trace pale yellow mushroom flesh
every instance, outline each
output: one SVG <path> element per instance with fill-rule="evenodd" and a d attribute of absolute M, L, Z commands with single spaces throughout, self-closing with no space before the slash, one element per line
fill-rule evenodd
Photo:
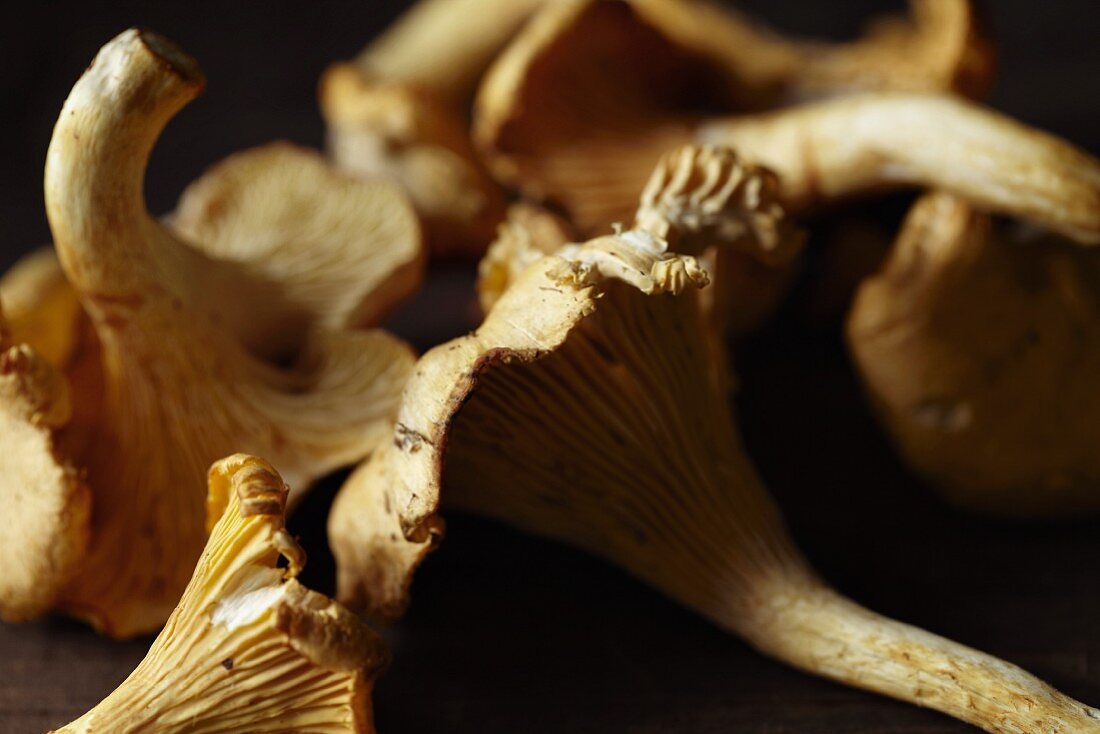
<path fill-rule="evenodd" d="M 771 166 L 788 187 L 802 188 L 806 175 L 757 154 L 772 139 L 761 136 L 759 141 L 724 140 L 714 131 L 739 119 L 731 114 L 758 113 L 779 103 L 761 104 L 743 99 L 743 65 L 722 56 L 723 51 L 747 45 L 730 40 L 740 36 L 720 9 L 707 3 L 652 0 L 635 3 L 589 0 L 564 0 L 544 8 L 495 61 L 478 92 L 474 134 L 495 175 L 534 198 L 561 204 L 584 236 L 599 232 L 631 215 L 638 192 L 658 158 L 672 148 L 693 141 L 732 145 L 749 160 Z M 843 98 L 859 93 L 926 92 L 952 89 L 929 77 L 927 84 L 889 83 L 889 69 L 878 82 L 837 81 L 831 92 L 804 95 Z M 795 145 L 787 155 L 813 157 L 814 151 Z M 849 136 L 848 148 L 859 148 L 863 143 L 858 134 Z M 785 138 L 779 144 L 814 142 Z M 819 197 L 826 201 L 836 194 L 825 190 Z M 958 9 L 953 16 L 967 17 L 970 11 Z M 783 120 L 782 109 L 773 118 Z"/>
<path fill-rule="evenodd" d="M 202 732 L 313 732 L 366 734 L 374 732 L 370 697 L 374 678 L 387 658 L 382 640 L 343 606 L 301 585 L 296 579 L 305 561 L 304 552 L 285 529 L 284 520 L 289 491 L 276 471 L 266 462 L 251 456 L 235 455 L 214 463 L 209 474 L 210 537 L 183 596 L 142 662 L 111 694 L 87 713 L 56 732 L 72 734 L 117 731 L 164 734 Z"/>
<path fill-rule="evenodd" d="M 834 592 L 809 568 L 789 537 L 778 512 L 743 449 L 726 399 L 725 366 L 696 294 L 709 278 L 695 258 L 674 254 L 651 231 L 631 229 L 566 248 L 529 266 L 501 297 L 476 332 L 433 349 L 423 356 L 405 390 L 391 442 L 351 477 L 336 500 L 328 530 L 337 559 L 339 598 L 381 615 L 402 608 L 413 570 L 434 544 L 439 503 L 493 517 L 523 530 L 565 542 L 609 560 L 769 655 L 810 672 L 947 713 L 992 732 L 1041 731 L 1064 732 L 1100 731 L 1100 712 L 1067 697 L 1012 664 L 866 610 Z"/>
<path fill-rule="evenodd" d="M 561 209 L 583 237 L 605 231 L 615 222 L 629 222 L 638 192 L 661 155 L 692 141 L 734 147 L 747 162 L 765 165 L 780 175 L 782 201 L 796 214 L 842 198 L 890 187 L 938 182 L 941 160 L 918 145 L 914 151 L 899 145 L 882 155 L 878 138 L 862 134 L 880 120 L 879 107 L 890 105 L 877 94 L 855 97 L 871 101 L 846 115 L 845 137 L 818 141 L 814 134 L 821 116 L 799 107 L 760 117 L 748 114 L 799 98 L 836 97 L 819 105 L 827 113 L 861 90 L 956 90 L 948 69 L 975 68 L 966 78 L 985 77 L 966 52 L 946 52 L 957 64 L 937 58 L 936 63 L 912 60 L 907 72 L 891 61 L 890 37 L 923 49 L 938 32 L 931 29 L 960 26 L 957 46 L 969 50 L 982 36 L 974 27 L 970 3 L 958 2 L 931 12 L 924 2 L 916 20 L 899 30 L 839 48 L 789 42 L 756 29 L 708 2 L 656 0 L 635 3 L 564 0 L 541 10 L 488 71 L 477 98 L 474 137 L 495 175 L 530 198 Z M 781 300 L 794 275 L 794 260 L 785 267 L 763 267 L 756 261 L 731 262 L 716 275 L 716 291 L 736 293 L 727 327 L 738 333 L 756 328 Z M 877 58 L 882 73 L 850 78 L 847 59 L 865 56 Z M 895 182 L 895 158 L 928 161 L 928 165 Z M 836 190 L 815 186 L 826 174 L 845 183 Z M 835 67 L 818 77 L 798 69 L 823 68 L 822 58 Z M 812 122 L 792 135 L 787 117 Z M 849 153 L 845 160 L 828 158 L 832 146 Z M 985 122 L 982 111 L 959 102 L 967 112 Z M 824 172 L 813 166 L 820 157 L 831 167 Z M 972 56 L 985 58 L 975 46 Z"/>
<path fill-rule="evenodd" d="M 325 329 L 323 314 L 304 311 L 294 282 L 278 282 L 273 261 L 261 268 L 247 258 L 218 257 L 184 240 L 146 212 L 142 188 L 147 158 L 164 124 L 203 87 L 196 62 L 164 38 L 131 29 L 107 44 L 70 94 L 55 129 L 46 166 L 46 207 L 61 267 L 95 334 L 95 349 L 72 364 L 47 372 L 29 345 L 13 343 L 11 390 L 33 398 L 8 404 L 6 436 L 29 435 L 36 450 L 4 455 L 8 470 L 0 474 L 0 492 L 6 504 L 24 511 L 0 530 L 0 562 L 8 569 L 0 598 L 0 617 L 23 620 L 56 608 L 87 620 L 106 635 L 126 637 L 159 629 L 177 602 L 206 539 L 201 481 L 211 461 L 239 448 L 274 458 L 300 493 L 317 477 L 366 457 L 385 435 L 413 357 L 409 347 L 384 332 Z M 281 342 L 293 329 L 294 319 L 268 343 L 258 336 L 281 316 L 304 313 L 300 335 Z M 418 243 L 415 216 L 401 197 L 401 206 L 388 214 L 409 224 L 408 236 Z M 305 247 L 299 250 L 299 276 L 312 266 Z M 33 396 L 46 392 L 55 411 L 44 411 Z M 255 246 L 272 261 L 285 256 Z M 61 407 L 68 392 L 71 415 Z"/>
<path fill-rule="evenodd" d="M 1100 253 L 1024 224 L 1002 225 L 960 198 L 936 192 L 915 203 L 882 270 L 860 286 L 846 325 L 849 346 L 872 402 L 906 462 L 955 503 L 972 510 L 1018 517 L 1063 515 L 1100 509 L 1100 459 L 1095 448 L 1100 440 L 1100 387 Z"/>

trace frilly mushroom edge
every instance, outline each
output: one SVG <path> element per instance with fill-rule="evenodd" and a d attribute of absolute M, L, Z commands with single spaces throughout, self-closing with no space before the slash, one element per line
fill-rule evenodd
<path fill-rule="evenodd" d="M 370 697 L 374 677 L 388 659 L 382 640 L 347 609 L 295 580 L 305 561 L 304 552 L 283 526 L 289 490 L 271 465 L 255 457 L 235 455 L 214 463 L 210 470 L 208 502 L 210 537 L 181 600 L 142 662 L 118 688 L 86 714 L 56 731 L 60 734 L 75 734 L 105 731 L 155 731 L 161 734 L 207 731 L 290 732 L 374 732 Z"/>
<path fill-rule="evenodd" d="M 501 296 L 477 331 L 427 352 L 421 359 L 405 389 L 392 440 L 349 478 L 330 515 L 330 538 L 337 557 L 339 598 L 383 616 L 403 608 L 413 571 L 437 538 L 439 503 L 492 517 L 527 531 L 567 543 L 607 559 L 777 659 L 822 676 L 938 710 L 994 732 L 1034 731 L 1069 732 L 1100 731 L 1100 712 L 1063 695 L 1015 665 L 864 609 L 831 589 L 804 561 L 742 446 L 726 398 L 724 361 L 696 295 L 709 276 L 693 257 L 674 254 L 652 229 L 631 229 L 566 248 L 529 266 Z"/>

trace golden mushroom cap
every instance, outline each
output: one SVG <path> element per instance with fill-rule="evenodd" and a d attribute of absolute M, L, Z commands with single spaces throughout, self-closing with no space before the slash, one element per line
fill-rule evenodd
<path fill-rule="evenodd" d="M 373 679 L 388 658 L 382 640 L 347 609 L 295 580 L 305 561 L 304 553 L 284 526 L 288 489 L 277 472 L 262 459 L 238 454 L 215 463 L 210 469 L 208 504 L 211 534 L 184 594 L 143 661 L 119 687 L 92 710 L 57 732 L 141 731 L 172 732 L 374 732 L 370 700 Z"/>
<path fill-rule="evenodd" d="M 846 324 L 849 347 L 876 410 L 907 462 L 956 504 L 990 513 L 1027 518 L 1100 509 L 1100 460 L 1095 450 L 1100 414 L 1100 393 L 1095 380 L 1100 364 L 1100 253 L 1026 224 L 1002 225 L 960 197 L 935 192 L 922 197 L 912 208 L 881 271 L 861 284 Z"/>
<path fill-rule="evenodd" d="M 396 186 L 379 181 L 364 182 L 332 170 L 318 153 L 281 141 L 232 155 L 215 166 L 186 188 L 170 221 L 175 232 L 211 257 L 241 264 L 262 278 L 279 283 L 288 304 L 308 324 L 335 329 L 376 325 L 402 300 L 416 290 L 422 279 L 426 258 L 415 210 Z"/>

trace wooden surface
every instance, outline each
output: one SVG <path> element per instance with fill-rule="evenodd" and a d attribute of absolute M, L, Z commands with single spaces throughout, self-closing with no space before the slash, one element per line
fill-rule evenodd
<path fill-rule="evenodd" d="M 376 690 L 377 723 L 383 733 L 493 732 L 883 732 L 925 734 L 968 730 L 939 715 L 816 680 L 774 663 L 600 562 L 480 520 L 450 516 L 448 539 L 417 576 L 412 610 L 388 633 L 395 661 Z M 1059 526 L 1015 527 L 963 516 L 942 505 L 901 469 L 867 412 L 833 326 L 808 324 L 797 298 L 775 325 L 740 348 L 741 391 L 738 406 L 750 451 L 786 511 L 794 534 L 820 571 L 843 591 L 875 609 L 1017 662 L 1081 701 L 1100 703 L 1100 521 L 1084 518 Z M 175 38 L 199 57 L 210 79 L 209 94 L 171 126 L 150 167 L 149 194 L 154 210 L 166 210 L 183 184 L 223 154 L 279 136 L 317 145 L 322 133 L 312 102 L 313 81 L 327 59 L 347 57 L 401 2 L 154 4 L 134 1 L 103 6 L 71 2 L 34 4 L 27 19 L 3 24 L 0 98 L 4 114 L 0 174 L 0 265 L 48 238 L 41 206 L 41 165 L 50 128 L 66 92 L 99 45 L 128 25 L 144 24 Z M 998 106 L 1098 152 L 1095 74 L 1100 70 L 1095 2 L 1049 3 L 1040 14 L 1032 2 L 998 0 L 994 17 L 1003 46 L 1003 77 L 994 99 Z M 143 655 L 149 640 L 113 644 L 64 619 L 0 628 L 0 732 L 41 732 L 86 710 L 121 681 Z M 394 328 L 424 348 L 469 327 L 469 267 L 452 267 L 434 273 L 426 290 L 393 319 Z M 875 2 L 831 3 L 791 2 L 764 14 L 787 29 L 851 33 Z M 291 523 L 311 554 L 305 581 L 329 589 L 333 570 L 323 539 L 323 519 L 337 480 L 319 487 Z M 802 290 L 810 289 L 817 269 L 811 257 Z M 897 214 L 896 201 L 881 216 Z"/>

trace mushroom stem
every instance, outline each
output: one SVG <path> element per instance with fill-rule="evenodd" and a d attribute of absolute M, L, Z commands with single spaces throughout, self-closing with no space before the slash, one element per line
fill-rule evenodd
<path fill-rule="evenodd" d="M 821 102 L 775 113 L 729 118 L 700 125 L 696 137 L 702 142 L 732 146 L 745 156 L 771 168 L 780 176 L 787 205 L 799 209 L 819 200 L 864 193 L 886 186 L 931 186 L 965 197 L 980 207 L 1028 219 L 1085 244 L 1100 243 L 1100 161 L 1064 141 L 958 98 L 941 95 L 877 93 Z"/>
<path fill-rule="evenodd" d="M 392 82 L 410 83 L 444 98 L 464 97 L 470 93 L 481 74 L 504 44 L 545 0 L 422 0 L 404 14 L 385 32 L 360 53 L 355 62 L 370 78 L 385 79 Z"/>
<path fill-rule="evenodd" d="M 993 656 L 870 611 L 834 591 L 803 568 L 795 573 L 756 583 L 754 614 L 739 604 L 735 613 L 717 622 L 736 631 L 761 652 L 817 675 L 942 712 L 991 732 L 1100 732 L 1100 711 L 1068 697 L 1017 666 Z"/>
<path fill-rule="evenodd" d="M 169 120 L 204 88 L 204 78 L 193 59 L 169 41 L 150 32 L 130 29 L 103 48 L 67 98 L 54 130 L 47 157 L 45 173 L 46 208 L 60 258 L 71 282 L 82 293 L 118 298 L 138 296 L 155 277 L 156 260 L 184 257 L 167 237 L 157 237 L 157 248 L 150 248 L 148 231 L 160 228 L 146 210 L 143 193 L 145 169 L 154 144 Z"/>
<path fill-rule="evenodd" d="M 105 45 L 67 98 L 52 135 L 45 169 L 45 202 L 55 247 L 66 276 L 97 326 L 118 330 L 157 298 L 195 308 L 227 326 L 248 348 L 264 358 L 292 356 L 305 335 L 305 321 L 274 282 L 259 270 L 210 256 L 176 236 L 148 213 L 144 198 L 144 175 L 152 149 L 168 121 L 201 92 L 205 81 L 196 61 L 172 42 L 152 32 L 130 28 Z"/>

